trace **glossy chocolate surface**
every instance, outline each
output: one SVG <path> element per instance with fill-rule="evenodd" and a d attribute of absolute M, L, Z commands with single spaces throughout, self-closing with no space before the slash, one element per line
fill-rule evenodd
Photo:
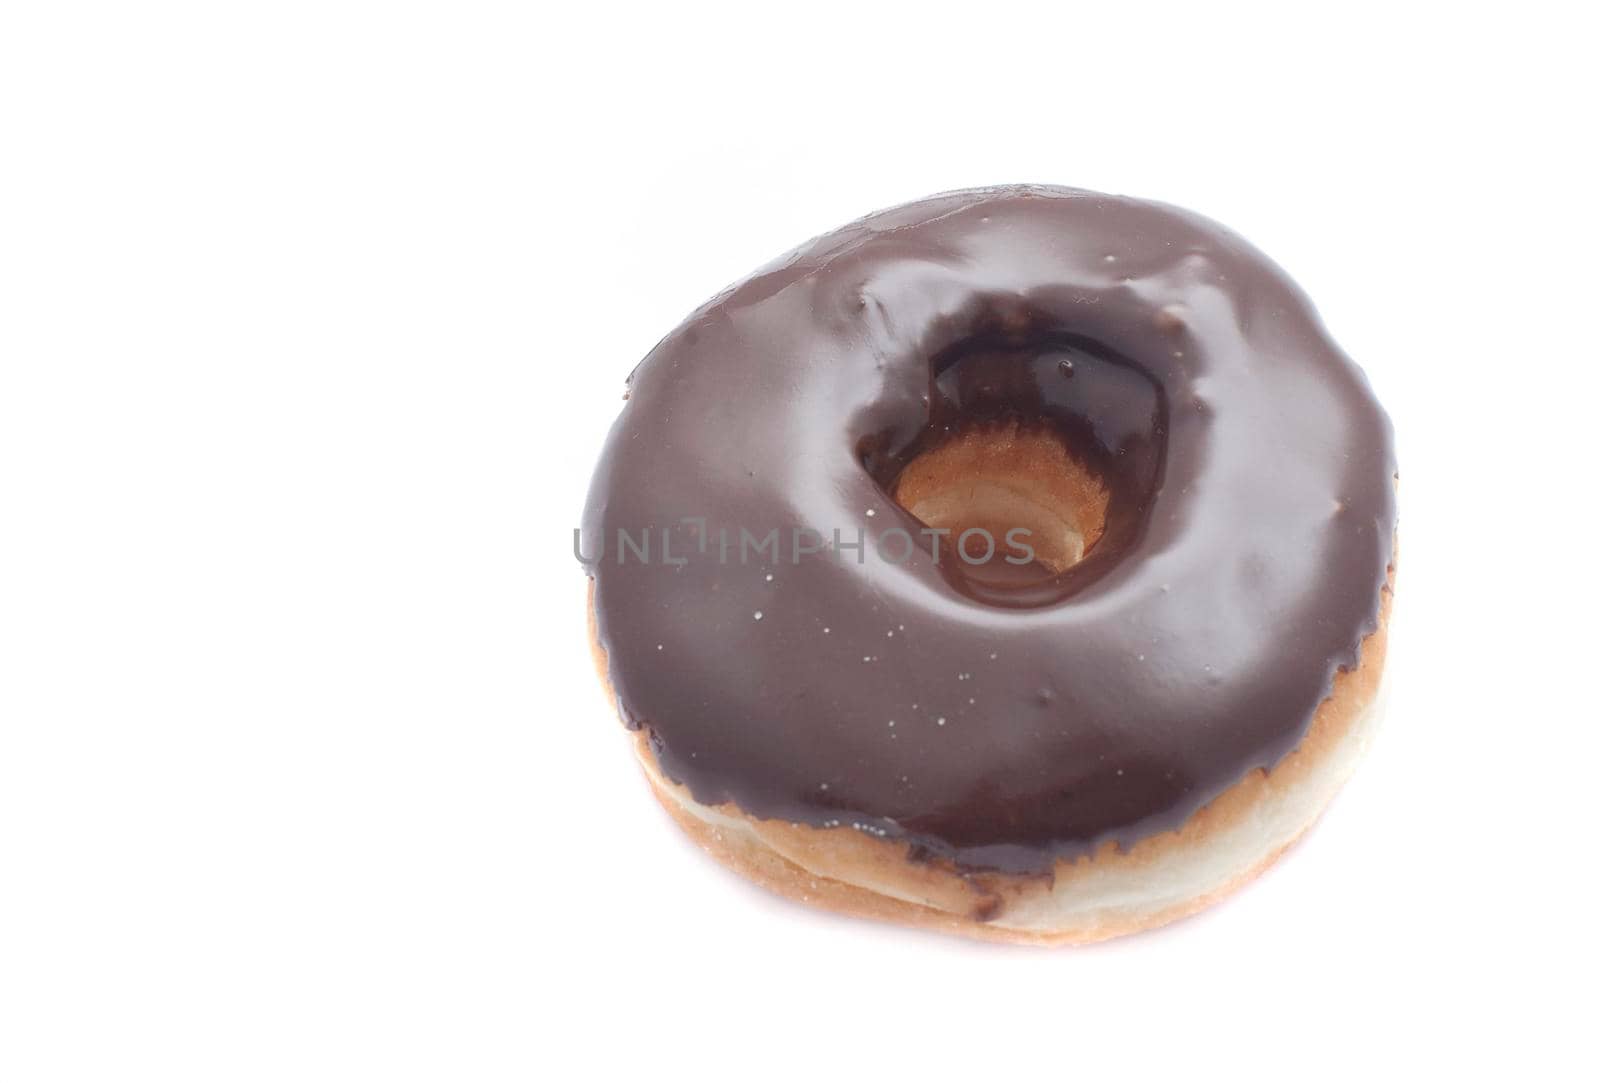
<path fill-rule="evenodd" d="M 1011 187 L 951 193 L 879 213 L 809 242 L 716 297 L 662 341 L 630 377 L 630 393 L 595 475 L 582 528 L 601 642 L 625 722 L 647 728 L 664 771 L 706 805 L 731 801 L 750 814 L 901 839 L 964 868 L 1034 873 L 1110 839 L 1124 845 L 1175 826 L 1254 767 L 1269 767 L 1298 744 L 1339 668 L 1355 665 L 1362 637 L 1375 629 L 1395 524 L 1392 434 L 1361 373 L 1329 339 L 1303 294 L 1258 251 L 1212 222 L 1167 206 L 1059 188 Z M 920 448 L 965 425 L 1007 418 L 1053 426 L 1112 491 L 1106 535 L 1082 562 L 1056 576 L 1035 569 L 1011 582 L 969 575 L 946 554 L 936 563 L 921 524 L 889 497 L 895 474 Z M 794 527 L 869 539 L 862 551 L 795 555 L 788 540 Z M 909 560 L 888 560 L 871 541 L 898 526 L 918 541 Z M 740 533 L 783 532 L 780 552 L 739 553 Z M 617 529 L 654 532 L 650 561 L 618 546 Z"/>

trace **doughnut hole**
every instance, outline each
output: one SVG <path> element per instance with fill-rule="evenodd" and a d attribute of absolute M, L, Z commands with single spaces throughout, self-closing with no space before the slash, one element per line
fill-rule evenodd
<path fill-rule="evenodd" d="M 915 540 L 957 591 L 982 604 L 1018 610 L 1060 604 L 1099 580 L 1133 550 L 1160 488 L 1166 451 L 1167 407 L 1161 386 L 1141 365 L 1093 340 L 1048 325 L 1042 318 L 984 329 L 930 354 L 928 388 L 920 415 L 905 409 L 883 411 L 887 423 L 857 437 L 856 453 L 863 468 L 887 496 L 936 535 Z M 962 534 L 974 530 L 983 531 L 961 546 Z"/>
<path fill-rule="evenodd" d="M 1005 422 L 967 428 L 948 440 L 921 452 L 903 468 L 891 492 L 897 503 L 929 528 L 949 531 L 949 549 L 971 574 L 975 567 L 1002 562 L 1015 568 L 1033 564 L 1035 574 L 1058 574 L 1083 560 L 1104 535 L 1111 494 L 1103 479 L 1071 454 L 1061 436 L 1048 426 Z M 957 548 L 963 535 L 973 530 L 986 532 L 972 537 L 966 547 Z"/>

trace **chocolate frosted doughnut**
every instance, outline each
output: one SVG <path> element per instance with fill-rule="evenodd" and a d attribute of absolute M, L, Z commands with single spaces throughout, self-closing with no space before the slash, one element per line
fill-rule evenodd
<path fill-rule="evenodd" d="M 957 191 L 875 214 L 805 244 L 712 299 L 663 340 L 629 378 L 629 398 L 609 437 L 575 544 L 592 580 L 592 616 L 604 674 L 658 794 L 681 822 L 723 858 L 764 883 L 839 909 L 1017 940 L 1083 941 L 1160 923 L 1199 907 L 1263 866 L 1308 825 L 1348 772 L 1370 726 L 1392 578 L 1396 471 L 1389 425 L 1361 373 L 1329 339 L 1304 295 L 1256 249 L 1210 221 L 1168 206 L 1068 189 L 1029 186 Z"/>

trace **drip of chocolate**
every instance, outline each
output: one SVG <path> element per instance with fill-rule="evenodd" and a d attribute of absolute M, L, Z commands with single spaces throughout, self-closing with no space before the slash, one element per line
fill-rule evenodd
<path fill-rule="evenodd" d="M 1280 270 L 1238 237 L 1195 215 L 1162 205 L 1060 188 L 1010 187 L 951 193 L 875 214 L 804 245 L 699 308 L 639 365 L 593 481 L 579 547 L 593 581 L 598 633 L 625 722 L 649 728 L 663 771 L 707 805 L 731 801 L 751 815 L 909 840 L 914 852 L 972 869 L 1038 873 L 1111 839 L 1123 846 L 1176 826 L 1252 769 L 1271 766 L 1298 744 L 1339 668 L 1356 666 L 1362 637 L 1375 629 L 1393 541 L 1395 465 L 1389 424 L 1358 368 L 1331 342 L 1305 298 Z M 1083 561 L 1056 574 L 975 575 L 890 496 L 896 475 L 919 453 L 966 427 L 1004 421 L 1049 426 L 1110 491 L 1105 534 Z"/>

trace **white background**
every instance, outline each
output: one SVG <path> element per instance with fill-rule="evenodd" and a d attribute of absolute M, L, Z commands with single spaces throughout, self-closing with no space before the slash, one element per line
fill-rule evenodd
<path fill-rule="evenodd" d="M 1593 34 L 1575 5 L 1444 6 L 988 5 L 882 11 L 805 2 L 723 10 L 477 4 L 6 4 L 0 33 L 0 1079 L 1133 1078 L 1363 1077 L 1402 1071 L 1593 1077 L 1595 793 L 1597 250 Z M 1364 768 L 1302 847 L 1228 905 L 1161 932 L 1086 950 L 1001 949 L 834 918 L 768 897 L 711 864 L 654 807 L 590 669 L 570 534 L 627 372 L 690 308 L 773 255 L 869 210 L 956 186 L 1020 180 L 1069 184 L 1172 201 L 1228 223 L 1290 270 L 1373 381 L 1399 432 L 1403 542 L 1388 723 Z"/>

